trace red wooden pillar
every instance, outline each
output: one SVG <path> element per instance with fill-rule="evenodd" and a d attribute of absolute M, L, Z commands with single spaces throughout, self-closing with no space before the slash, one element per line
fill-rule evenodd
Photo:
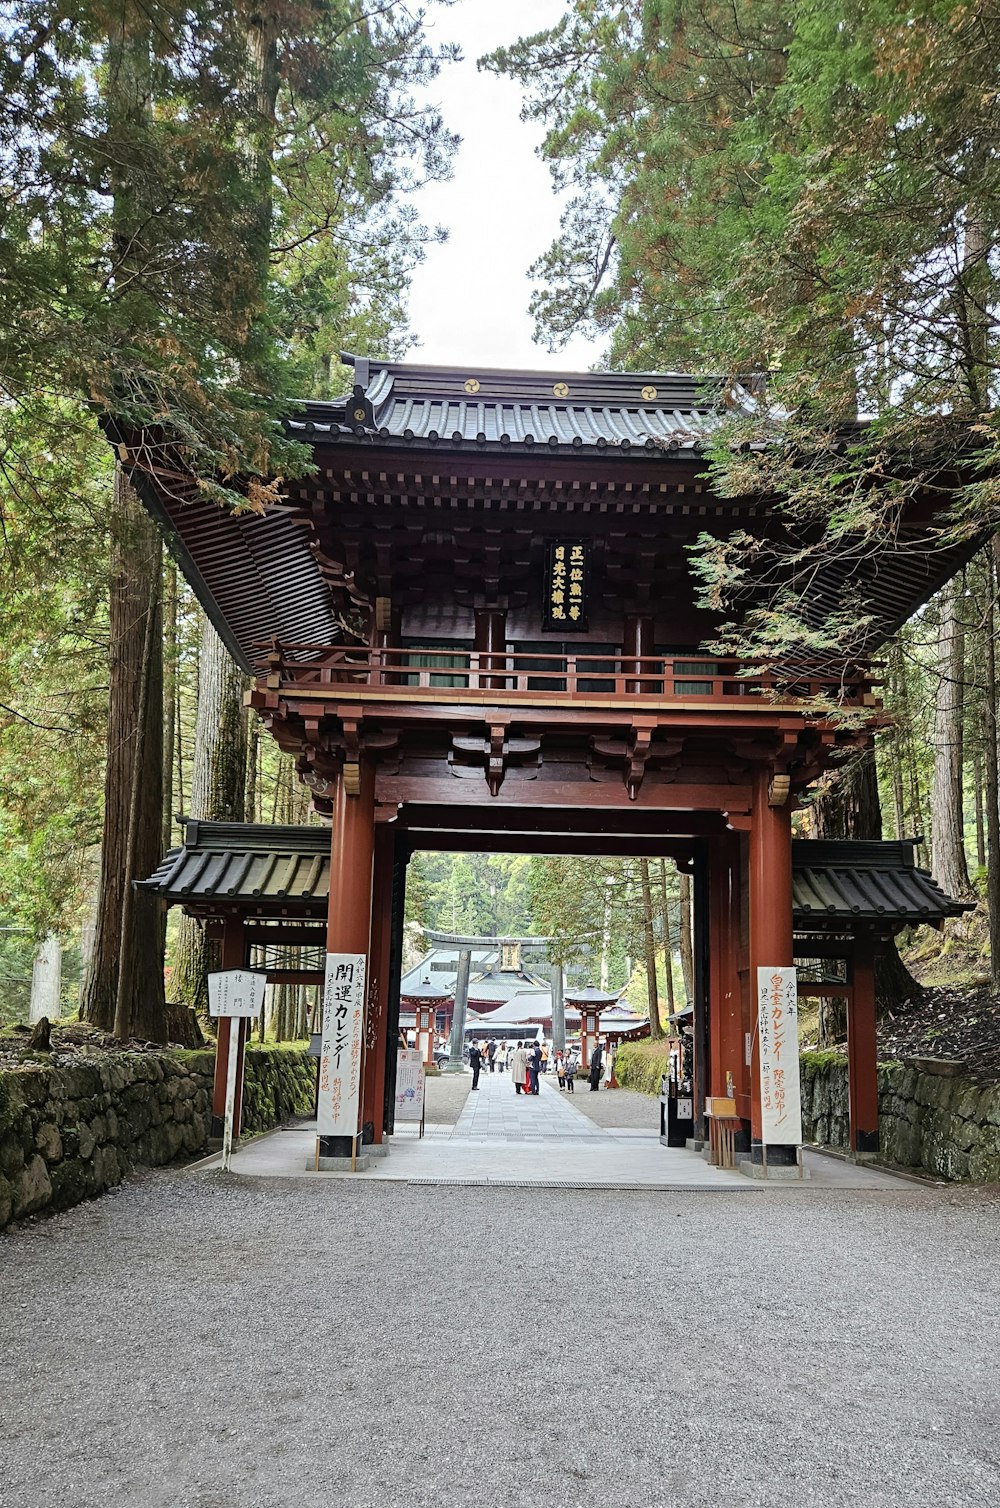
<path fill-rule="evenodd" d="M 361 954 L 366 958 L 366 990 L 372 927 L 372 893 L 374 850 L 374 764 L 362 755 L 357 776 L 357 794 L 348 794 L 350 769 L 343 770 L 335 782 L 332 817 L 330 880 L 327 928 L 327 952 Z M 350 1137 L 321 1136 L 320 1155 L 328 1157 L 351 1156 L 352 1146 Z"/>
<path fill-rule="evenodd" d="M 750 991 L 753 1002 L 753 1020 L 756 1027 L 757 967 L 787 967 L 794 963 L 792 905 L 791 841 L 791 811 L 788 805 L 770 806 L 771 770 L 765 766 L 755 770 L 752 821 L 749 850 L 750 924 Z M 760 1082 L 756 1029 L 754 1030 L 750 1085 L 751 1095 L 751 1142 L 755 1160 L 760 1154 L 761 1127 Z M 768 1146 L 768 1161 L 776 1165 L 795 1164 L 795 1149 Z"/>
<path fill-rule="evenodd" d="M 211 1136 L 222 1137 L 225 1112 L 229 1046 L 233 1018 L 220 1017 L 218 1025 L 211 1124 Z M 220 965 L 222 970 L 243 969 L 246 965 L 246 947 L 244 935 L 244 920 L 242 916 L 228 916 L 224 919 Z M 240 1135 L 245 1052 L 251 1023 L 246 1019 L 238 1019 L 236 1028 L 239 1034 L 233 1136 L 235 1141 Z"/>
<path fill-rule="evenodd" d="M 393 830 L 388 823 L 377 823 L 374 832 L 374 864 L 373 868 L 370 979 L 368 992 L 362 1106 L 363 1140 L 382 1144 L 384 1132 L 384 1091 L 388 1028 L 388 986 L 390 962 L 392 889 L 394 846 Z"/>
<path fill-rule="evenodd" d="M 655 624 L 652 615 L 629 614 L 624 617 L 622 660 L 622 673 L 625 677 L 649 675 L 652 667 L 643 664 L 642 660 L 654 656 Z M 637 679 L 625 679 L 625 694 L 649 694 L 650 683 Z"/>
<path fill-rule="evenodd" d="M 852 989 L 848 1004 L 849 1118 L 851 1150 L 857 1155 L 877 1155 L 879 1148 L 876 1014 L 873 946 L 870 939 L 864 938 L 856 941 L 852 962 Z"/>
<path fill-rule="evenodd" d="M 708 1093 L 713 1096 L 745 1095 L 747 1091 L 741 995 L 738 973 L 738 894 L 737 889 L 738 839 L 732 835 L 712 841 L 709 854 L 710 954 L 709 981 L 709 1009 L 710 1013 Z"/>

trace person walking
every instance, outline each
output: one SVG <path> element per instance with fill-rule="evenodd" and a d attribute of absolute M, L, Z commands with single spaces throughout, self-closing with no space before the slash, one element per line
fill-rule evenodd
<path fill-rule="evenodd" d="M 593 1092 L 599 1091 L 603 1070 L 602 1045 L 598 1042 L 591 1056 L 588 1075 L 590 1088 Z"/>
<path fill-rule="evenodd" d="M 472 1090 L 477 1091 L 479 1087 L 479 1078 L 482 1066 L 482 1051 L 474 1042 L 470 1048 L 469 1061 L 473 1076 Z"/>
<path fill-rule="evenodd" d="M 555 1055 L 555 1068 L 559 1089 L 565 1090 L 565 1074 L 564 1057 L 562 1051 L 556 1050 Z"/>
<path fill-rule="evenodd" d="M 575 1076 L 577 1069 L 577 1060 L 573 1051 L 569 1050 L 564 1061 L 563 1071 L 564 1075 L 566 1092 L 571 1094 L 574 1093 L 574 1086 Z"/>
<path fill-rule="evenodd" d="M 527 1073 L 528 1056 L 523 1046 L 522 1042 L 518 1041 L 510 1057 L 510 1071 L 516 1094 L 520 1095 L 524 1087 Z"/>
<path fill-rule="evenodd" d="M 494 1039 L 490 1039 L 487 1045 L 486 1053 L 489 1070 L 491 1074 L 495 1072 L 495 1062 L 497 1050 L 497 1046 Z"/>
<path fill-rule="evenodd" d="M 529 1058 L 529 1092 L 536 1096 L 540 1094 L 539 1080 L 542 1064 L 542 1052 L 539 1044 L 536 1040 Z"/>

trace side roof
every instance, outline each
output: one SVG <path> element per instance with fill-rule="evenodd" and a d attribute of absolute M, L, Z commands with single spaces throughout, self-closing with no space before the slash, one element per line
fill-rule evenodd
<path fill-rule="evenodd" d="M 325 917 L 329 893 L 330 835 L 327 827 L 225 823 L 188 820 L 182 846 L 171 850 L 150 877 L 137 886 L 207 916 L 241 908 L 248 914 L 294 914 L 319 920 Z M 972 908 L 972 903 L 950 898 L 914 860 L 915 839 L 900 841 L 795 840 L 792 845 L 794 923 L 797 931 L 850 930 L 851 925 L 873 923 L 894 927 L 920 923 L 937 925 Z M 470 995 L 484 1000 L 504 1000 L 536 982 L 528 968 L 520 976 L 490 969 L 470 986 Z M 566 1000 L 609 1004 L 616 998 L 591 988 L 566 992 Z M 496 950 L 478 938 L 487 960 Z M 404 976 L 409 981 L 428 960 L 424 960 Z M 437 980 L 446 990 L 452 981 L 447 977 Z M 444 953 L 439 944 L 431 953 Z"/>
<path fill-rule="evenodd" d="M 972 909 L 972 904 L 949 897 L 926 871 L 916 868 L 914 855 L 917 839 L 895 841 L 825 840 L 794 840 L 792 844 L 792 888 L 794 925 L 798 931 L 842 930 L 852 922 L 873 922 L 895 927 L 920 923 L 935 925 Z"/>

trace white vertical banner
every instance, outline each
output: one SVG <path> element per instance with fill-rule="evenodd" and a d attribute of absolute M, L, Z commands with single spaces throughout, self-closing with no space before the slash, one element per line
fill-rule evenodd
<path fill-rule="evenodd" d="M 366 956 L 359 954 L 327 953 L 325 975 L 317 1116 L 317 1133 L 321 1136 L 358 1136 L 361 1074 L 365 995 Z"/>
<path fill-rule="evenodd" d="M 761 1136 L 764 1144 L 802 1145 L 797 1003 L 797 976 L 795 967 L 762 966 L 757 969 L 759 1071 L 761 1088 Z"/>

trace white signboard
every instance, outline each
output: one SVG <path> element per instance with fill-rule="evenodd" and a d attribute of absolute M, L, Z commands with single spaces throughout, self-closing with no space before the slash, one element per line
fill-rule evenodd
<path fill-rule="evenodd" d="M 424 1113 L 425 1079 L 423 1053 L 418 1049 L 400 1049 L 397 1053 L 397 1064 L 395 1102 L 395 1122 L 422 1122 Z"/>
<path fill-rule="evenodd" d="M 241 969 L 208 973 L 209 1011 L 211 1017 L 237 1017 L 253 1019 L 259 1016 L 263 1006 L 267 974 Z"/>
<path fill-rule="evenodd" d="M 362 954 L 327 953 L 326 962 L 319 1075 L 317 1130 L 319 1136 L 358 1136 L 365 995 L 366 957 Z"/>
<path fill-rule="evenodd" d="M 801 1145 L 802 1137 L 799 1069 L 796 971 L 794 967 L 757 967 L 759 1068 L 761 1088 L 762 1140 L 764 1144 Z"/>

